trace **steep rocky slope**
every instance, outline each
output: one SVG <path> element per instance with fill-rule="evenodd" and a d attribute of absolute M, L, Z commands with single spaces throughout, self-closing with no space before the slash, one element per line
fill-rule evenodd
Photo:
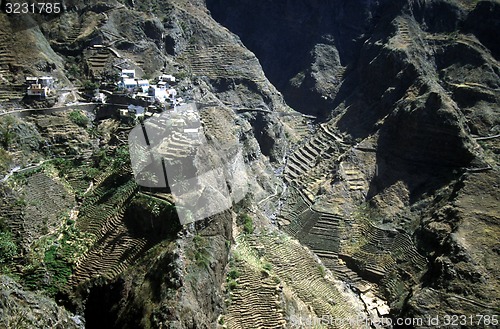
<path fill-rule="evenodd" d="M 498 112 L 499 90 L 498 42 L 494 27 L 498 25 L 499 2 L 493 1 L 473 3 L 455 1 L 310 2 L 289 0 L 283 7 L 269 2 L 225 2 L 213 0 L 206 2 L 214 17 L 241 37 L 242 41 L 259 57 L 265 71 L 292 106 L 304 112 L 328 117 L 328 129 L 356 145 L 339 159 L 325 159 L 313 166 L 306 161 L 325 140 L 320 139 L 297 152 L 289 171 L 292 179 L 301 187 L 317 209 L 336 212 L 346 220 L 361 202 L 367 201 L 379 211 L 374 215 L 365 214 L 372 224 L 389 229 L 403 230 L 411 236 L 420 253 L 430 261 L 426 274 L 399 293 L 392 292 L 385 272 L 383 279 L 370 279 L 379 282 L 395 312 L 422 317 L 433 312 L 467 314 L 471 312 L 491 312 L 498 307 L 498 283 L 496 271 L 490 264 L 498 263 L 498 254 L 491 254 L 488 261 L 470 258 L 485 249 L 495 249 L 498 232 L 498 156 Z M 313 248 L 319 247 L 312 239 L 320 227 L 309 224 L 314 219 L 305 213 L 293 221 L 286 212 L 284 218 L 286 227 L 298 225 L 297 237 Z M 362 276 L 369 275 L 362 265 L 368 257 L 353 253 L 352 246 L 347 248 L 352 268 Z M 342 253 L 345 247 L 323 243 L 320 249 Z M 300 174 L 319 168 L 323 175 L 323 183 L 318 175 L 311 179 Z M 447 297 L 458 300 L 455 306 L 438 302 Z M 330 226 L 329 232 L 342 235 L 342 229 Z M 401 292 L 406 300 L 403 305 L 397 302 Z M 480 233 L 471 227 L 490 227 Z M 297 214 L 298 206 L 284 206 Z M 380 262 L 375 259 L 368 264 L 379 266 Z"/>
<path fill-rule="evenodd" d="M 67 4 L 66 13 L 43 24 L 17 30 L 12 18 L 0 17 L 0 49 L 15 50 L 20 55 L 0 57 L 0 73 L 6 96 L 0 105 L 5 112 L 27 104 L 15 93 L 25 75 L 53 74 L 66 94 L 76 86 L 87 86 L 92 78 L 109 84 L 116 68 L 135 68 L 140 77 L 154 77 L 163 71 L 177 75 L 183 97 L 207 105 L 200 114 L 211 141 L 219 146 L 234 140 L 242 147 L 251 193 L 231 209 L 196 224 L 180 227 L 168 192 L 141 189 L 134 183 L 123 146 L 130 127 L 111 118 L 76 124 L 67 113 L 30 115 L 13 120 L 0 117 L 2 138 L 13 132 L 16 137 L 3 144 L 6 168 L 55 157 L 66 158 L 13 177 L 3 185 L 0 229 L 12 232 L 21 252 L 2 268 L 31 289 L 41 289 L 84 319 L 88 328 L 105 326 L 111 328 L 203 328 L 290 327 L 293 317 L 410 317 L 423 318 L 439 315 L 493 314 L 499 310 L 498 254 L 498 102 L 500 98 L 497 31 L 500 5 L 497 1 L 335 1 L 325 2 L 292 0 L 280 3 L 265 1 L 104 1 L 91 1 Z M 10 302 L 11 308 L 36 314 L 41 301 L 27 307 Z M 51 191 L 50 197 L 42 204 L 41 190 Z M 295 111 L 317 117 L 315 124 Z M 91 46 L 102 44 L 112 50 L 103 51 Z M 106 117 L 106 108 L 97 111 L 97 117 Z"/>
<path fill-rule="evenodd" d="M 40 328 L 44 327 L 57 328 L 85 328 L 84 323 L 81 318 L 70 313 L 62 307 L 57 305 L 53 300 L 44 296 L 28 291 L 24 291 L 20 285 L 7 276 L 2 275 L 0 278 L 1 293 L 0 298 L 0 325 L 4 328 Z"/>

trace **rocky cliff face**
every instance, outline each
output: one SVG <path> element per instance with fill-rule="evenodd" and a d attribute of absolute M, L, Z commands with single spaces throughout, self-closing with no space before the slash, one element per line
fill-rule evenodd
<path fill-rule="evenodd" d="M 6 328 L 18 328 L 22 327 L 29 328 L 39 328 L 43 327 L 60 328 L 85 328 L 85 323 L 83 318 L 72 314 L 62 307 L 57 305 L 53 300 L 42 295 L 23 290 L 21 286 L 9 277 L 2 275 L 0 278 L 0 287 L 1 291 L 0 298 L 0 324 Z"/>
<path fill-rule="evenodd" d="M 328 128 L 344 135 L 345 140 L 357 141 L 357 147 L 333 167 L 341 181 L 332 180 L 320 188 L 306 184 L 317 204 L 332 203 L 347 215 L 349 206 L 367 200 L 381 210 L 385 219 L 379 223 L 391 223 L 407 231 L 432 264 L 415 292 L 407 295 L 408 308 L 404 306 L 403 311 L 422 316 L 429 313 L 425 309 L 454 289 L 464 314 L 472 309 L 486 311 L 498 303 L 497 297 L 487 296 L 470 298 L 466 285 L 480 287 L 485 277 L 483 267 L 467 258 L 474 254 L 472 242 L 459 233 L 481 218 L 490 222 L 498 217 L 498 209 L 485 215 L 474 215 L 463 217 L 465 209 L 457 204 L 463 198 L 475 198 L 470 192 L 478 182 L 490 182 L 489 194 L 497 195 L 495 179 L 488 173 L 464 173 L 484 168 L 496 172 L 497 161 L 485 154 L 497 151 L 497 142 L 478 145 L 477 138 L 498 135 L 498 104 L 499 97 L 496 34 L 492 28 L 499 23 L 494 17 L 500 7 L 497 1 L 484 1 L 474 4 L 458 1 L 354 1 L 317 2 L 289 1 L 283 4 L 208 0 L 207 5 L 216 19 L 240 37 L 245 45 L 256 54 L 269 78 L 283 94 L 288 103 L 302 112 L 328 118 Z M 459 278 L 453 288 L 441 286 L 444 276 Z M 493 235 L 488 234 L 482 242 L 495 246 Z M 452 306 L 441 306 L 439 312 L 452 312 Z M 344 185 L 360 191 L 346 194 Z M 481 305 L 469 306 L 475 298 L 482 300 Z M 303 158 L 309 151 L 301 152 L 295 159 Z M 486 280 L 485 284 L 497 287 L 496 283 Z M 442 290 L 427 290 L 426 285 Z M 488 207 L 486 201 L 477 207 Z M 376 169 L 376 174 L 366 168 Z"/>
<path fill-rule="evenodd" d="M 69 3 L 67 11 L 59 18 L 16 31 L 11 19 L 0 17 L 1 44 L 20 53 L 17 62 L 11 55 L 0 59 L 0 78 L 14 90 L 26 75 L 55 74 L 60 88 L 89 84 L 82 77 L 112 81 L 113 67 L 133 68 L 143 77 L 154 77 L 162 71 L 175 74 L 181 80 L 177 87 L 186 98 L 208 106 L 201 115 L 211 142 L 223 146 L 228 141 L 239 143 L 247 170 L 250 195 L 240 204 L 205 221 L 182 228 L 168 224 L 177 220 L 171 209 L 171 196 L 139 189 L 131 179 L 128 166 L 120 160 L 120 146 L 127 128 L 110 119 L 78 128 L 64 115 L 37 116 L 26 120 L 38 145 L 47 145 L 47 153 L 20 142 L 6 149 L 13 159 L 77 155 L 76 170 L 57 163 L 17 184 L 25 190 L 43 178 L 65 191 L 61 197 L 73 208 L 69 222 L 59 223 L 60 209 L 50 209 L 50 233 L 37 224 L 22 231 L 49 243 L 35 245 L 53 251 L 74 240 L 70 274 L 56 290 L 59 301 L 86 319 L 87 327 L 134 328 L 212 328 L 217 326 L 252 327 L 248 321 L 267 321 L 276 326 L 289 325 L 292 316 L 343 316 L 350 311 L 362 316 L 425 317 L 449 314 L 490 314 L 499 307 L 498 267 L 498 104 L 500 96 L 497 31 L 500 6 L 497 1 L 317 1 L 194 1 L 172 0 L 165 3 L 151 0 Z M 20 268 L 32 288 L 35 278 L 45 285 L 58 281 L 61 262 L 68 253 L 60 251 L 39 268 Z M 8 312 L 25 311 L 36 319 L 38 301 L 22 306 L 8 292 L 5 296 Z M 27 203 L 1 209 L 9 222 L 39 201 L 36 195 Z M 70 316 L 54 305 L 49 305 L 50 314 L 55 314 L 63 320 Z M 317 117 L 314 125 L 294 110 Z M 100 51 L 90 46 L 105 44 L 113 51 Z M 22 102 L 0 103 L 8 111 Z M 305 250 L 287 236 L 294 237 L 315 253 Z M 9 197 L 15 198 L 18 187 L 10 185 Z M 33 220 L 44 221 L 33 210 Z M 271 233 L 277 226 L 286 233 Z M 28 254 L 32 240 L 25 243 Z M 25 146 L 26 157 L 18 151 Z M 49 275 L 41 280 L 40 271 Z M 307 288 L 314 284 L 314 294 Z"/>

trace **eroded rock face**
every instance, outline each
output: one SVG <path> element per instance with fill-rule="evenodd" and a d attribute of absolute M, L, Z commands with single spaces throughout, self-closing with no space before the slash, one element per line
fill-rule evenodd
<path fill-rule="evenodd" d="M 225 1 L 209 0 L 207 5 L 213 17 L 241 37 L 244 44 L 256 54 L 271 82 L 283 93 L 288 104 L 301 112 L 327 117 L 332 108 L 332 101 L 338 93 L 343 74 L 347 66 L 354 61 L 358 46 L 354 43 L 370 26 L 375 7 L 375 1 L 344 1 L 314 2 L 298 0 L 290 1 L 281 4 L 268 2 L 236 1 Z"/>
<path fill-rule="evenodd" d="M 37 293 L 23 290 L 21 286 L 13 280 L 7 276 L 3 275 L 0 278 L 0 326 L 8 328 L 18 328 L 22 327 L 33 328 L 76 328 L 85 329 L 85 323 L 83 318 L 74 315 L 69 312 L 63 307 L 59 306 L 51 299 Z"/>
<path fill-rule="evenodd" d="M 389 225 L 409 233 L 422 254 L 431 260 L 427 273 L 415 282 L 415 286 L 431 286 L 436 290 L 417 289 L 407 306 L 396 300 L 409 291 L 390 292 L 388 297 L 394 312 L 404 311 L 410 314 L 429 315 L 434 311 L 444 313 L 463 308 L 464 312 L 498 306 L 498 300 L 479 293 L 470 298 L 475 286 L 479 292 L 485 279 L 482 267 L 486 263 L 470 259 L 479 248 L 470 235 L 464 237 L 465 228 L 481 218 L 493 224 L 494 213 L 461 215 L 476 208 L 469 201 L 466 207 L 455 207 L 455 202 L 473 197 L 472 186 L 487 181 L 490 186 L 484 188 L 491 194 L 498 195 L 498 186 L 489 174 L 480 173 L 463 176 L 466 168 L 476 170 L 493 166 L 491 173 L 497 173 L 497 156 L 487 156 L 484 152 L 497 152 L 498 142 L 479 145 L 473 136 L 495 136 L 498 132 L 499 71 L 498 62 L 498 35 L 494 32 L 499 23 L 497 2 L 488 0 L 474 5 L 459 1 L 391 1 L 317 2 L 287 1 L 282 7 L 270 2 L 256 4 L 244 1 L 232 2 L 212 0 L 206 3 L 216 19 L 241 37 L 242 41 L 257 55 L 265 71 L 291 106 L 303 112 L 331 118 L 324 126 L 345 136 L 344 141 L 353 140 L 359 144 L 342 154 L 342 148 L 330 146 L 332 154 L 341 156 L 334 161 L 318 151 L 319 145 L 330 144 L 322 131 L 289 159 L 289 176 L 312 203 L 312 208 L 332 211 L 350 217 L 357 204 L 368 201 L 382 212 L 382 218 L 372 220 L 377 225 Z M 306 228 L 314 223 L 313 214 L 304 212 L 293 219 L 301 209 L 298 197 L 284 206 L 286 229 L 314 249 L 320 244 L 315 239 L 316 225 L 309 233 Z M 441 305 L 439 310 L 430 307 L 449 294 L 458 302 Z M 350 268 L 360 267 L 352 252 L 344 252 L 344 259 L 353 262 Z M 495 238 L 488 234 L 480 243 L 496 246 Z M 340 248 L 323 242 L 324 247 L 329 251 Z M 363 269 L 358 268 L 357 273 L 367 276 Z M 337 235 L 342 229 L 330 229 Z M 496 232 L 496 223 L 489 228 Z M 471 307 L 475 299 L 480 303 Z M 316 164 L 310 161 L 316 155 Z"/>

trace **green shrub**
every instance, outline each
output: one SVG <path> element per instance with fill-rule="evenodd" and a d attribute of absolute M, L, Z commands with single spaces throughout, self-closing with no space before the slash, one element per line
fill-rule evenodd
<path fill-rule="evenodd" d="M 17 246 L 11 234 L 7 232 L 0 232 L 0 263 L 8 262 L 9 261 L 13 259 L 17 254 Z"/>
<path fill-rule="evenodd" d="M 71 224 L 63 233 L 61 238 L 57 240 L 53 237 L 42 238 L 36 244 L 37 255 L 24 267 L 22 277 L 23 284 L 27 287 L 34 290 L 43 290 L 50 296 L 54 296 L 65 288 L 74 268 L 76 260 L 83 250 L 89 247 L 87 237 Z"/>
<path fill-rule="evenodd" d="M 242 214 L 240 216 L 243 223 L 243 229 L 244 233 L 249 234 L 253 233 L 254 229 L 253 222 L 252 218 L 247 214 Z"/>
<path fill-rule="evenodd" d="M 230 280 L 228 283 L 228 289 L 230 290 L 234 290 L 237 286 L 238 285 L 236 281 L 234 280 Z"/>
<path fill-rule="evenodd" d="M 80 111 L 75 110 L 71 112 L 70 112 L 69 116 L 71 121 L 77 125 L 81 127 L 86 127 L 89 123 L 90 121 L 86 115 L 85 115 Z"/>
<path fill-rule="evenodd" d="M 228 274 L 228 278 L 233 280 L 237 279 L 240 275 L 239 271 L 235 269 L 231 269 Z"/>
<path fill-rule="evenodd" d="M 112 166 L 115 169 L 120 169 L 129 164 L 130 164 L 130 156 L 129 152 L 128 147 L 124 146 L 117 149 L 114 155 L 114 158 Z"/>
<path fill-rule="evenodd" d="M 9 169 L 12 162 L 12 157 L 8 152 L 1 148 L 0 149 L 0 172 L 4 173 L 5 172 Z"/>
<path fill-rule="evenodd" d="M 92 179 L 98 176 L 98 174 L 102 171 L 98 169 L 93 167 L 87 167 L 85 168 L 84 169 L 84 173 L 86 178 L 88 179 Z"/>
<path fill-rule="evenodd" d="M 8 149 L 16 137 L 16 134 L 14 130 L 17 122 L 15 118 L 12 116 L 8 115 L 0 118 L 0 143 L 4 149 Z"/>
<path fill-rule="evenodd" d="M 318 268 L 320 272 L 321 276 L 325 276 L 326 272 L 324 267 L 320 265 L 319 264 Z"/>
<path fill-rule="evenodd" d="M 61 250 L 64 248 L 53 246 L 46 252 L 45 256 L 44 261 L 48 271 L 51 276 L 51 285 L 47 287 L 48 293 L 52 295 L 58 292 L 66 283 L 72 273 L 72 269 L 67 258 L 67 250 Z"/>
<path fill-rule="evenodd" d="M 265 263 L 263 266 L 264 269 L 268 271 L 271 271 L 272 267 L 273 266 L 269 263 Z"/>
<path fill-rule="evenodd" d="M 203 267 L 208 267 L 210 262 L 209 256 L 205 249 L 200 251 L 197 251 L 195 254 L 195 261 L 198 266 Z"/>
<path fill-rule="evenodd" d="M 208 249 L 207 241 L 203 237 L 199 235 L 195 235 L 193 239 L 194 247 L 194 260 L 197 265 L 201 267 L 208 267 L 210 263 L 210 255 Z"/>
<path fill-rule="evenodd" d="M 69 75 L 71 77 L 75 79 L 80 77 L 82 73 L 81 74 L 81 70 L 79 66 L 75 64 L 69 64 L 67 68 L 67 72 Z"/>
<path fill-rule="evenodd" d="M 97 82 L 93 82 L 89 80 L 84 80 L 86 81 L 83 81 L 82 85 L 85 90 L 91 91 L 96 89 L 100 86 L 99 85 Z"/>

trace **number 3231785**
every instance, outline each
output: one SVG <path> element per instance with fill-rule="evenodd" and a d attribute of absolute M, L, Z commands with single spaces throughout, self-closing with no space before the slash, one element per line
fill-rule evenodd
<path fill-rule="evenodd" d="M 26 2 L 7 2 L 2 6 L 3 11 L 7 14 L 57 14 L 61 13 L 61 3 L 55 2 L 38 2 L 34 3 Z"/>

